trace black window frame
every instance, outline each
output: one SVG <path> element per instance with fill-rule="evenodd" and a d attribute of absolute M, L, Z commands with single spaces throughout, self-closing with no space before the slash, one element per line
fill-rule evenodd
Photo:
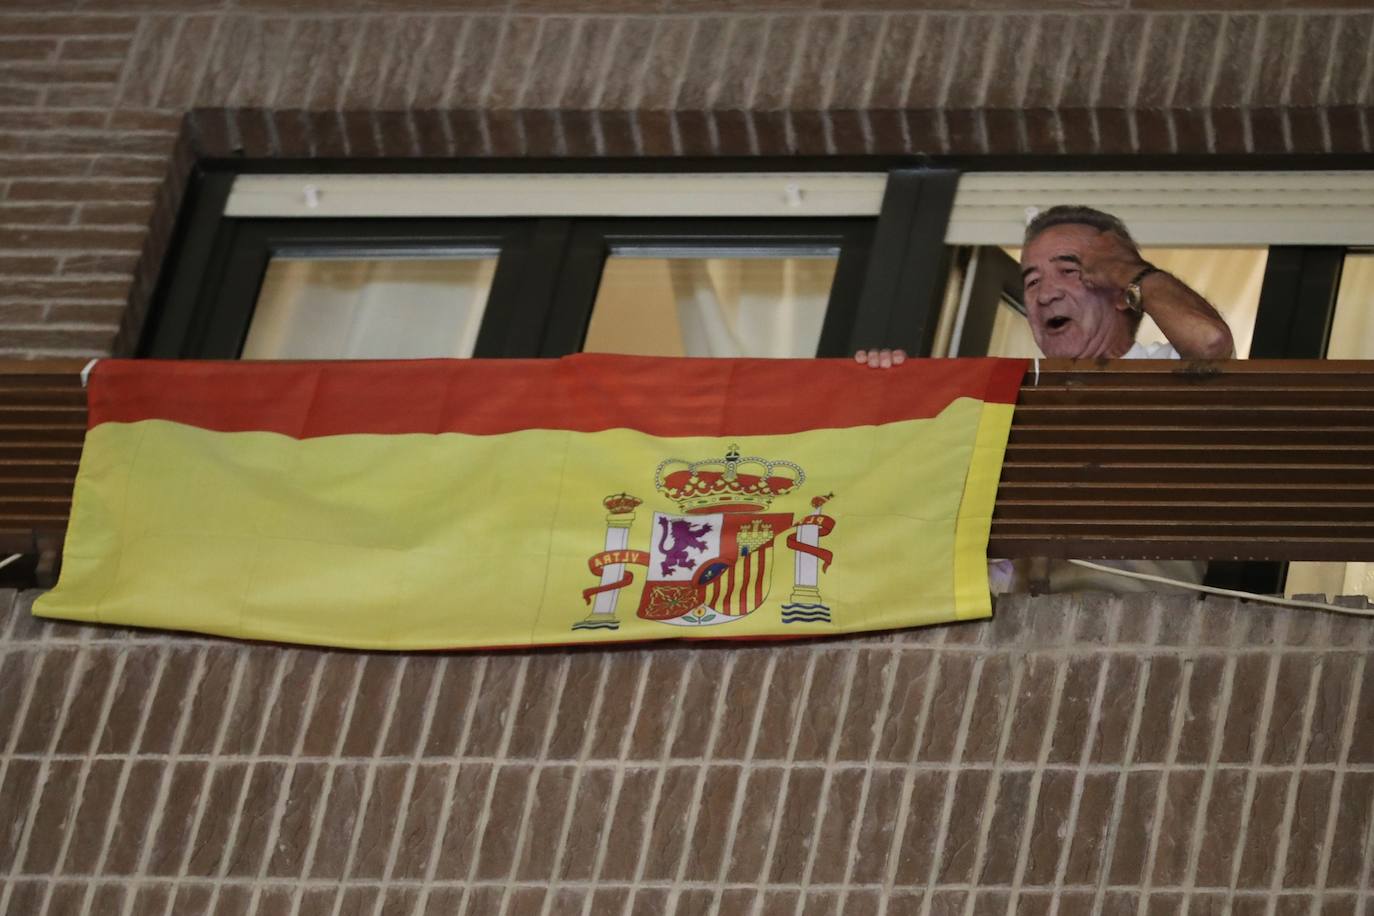
<path fill-rule="evenodd" d="M 913 353 L 929 353 L 944 289 L 945 257 L 943 241 L 958 173 L 917 167 L 888 170 L 882 211 L 878 216 L 684 217 L 235 218 L 224 213 L 235 176 L 263 170 L 234 163 L 203 163 L 196 168 L 175 236 L 180 240 L 170 251 L 135 353 L 145 357 L 233 359 L 240 354 L 272 252 L 287 249 L 379 250 L 476 246 L 500 248 L 501 254 L 473 357 L 556 357 L 581 350 L 605 259 L 617 245 L 727 249 L 796 244 L 838 246 L 840 254 L 817 356 L 837 358 L 868 347 L 901 347 Z M 733 171 L 732 163 L 675 162 L 679 171 Z M 818 171 L 855 170 L 855 162 L 829 161 Z M 325 172 L 348 172 L 355 163 L 342 162 L 318 167 Z M 782 159 L 771 170 L 797 172 L 799 163 Z M 763 163 L 751 161 L 743 171 L 767 171 Z M 881 173 L 870 160 L 860 170 Z M 608 162 L 603 171 L 621 171 Z"/>

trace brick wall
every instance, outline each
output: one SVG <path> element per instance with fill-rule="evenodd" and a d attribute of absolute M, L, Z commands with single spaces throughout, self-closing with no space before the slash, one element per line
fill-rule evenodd
<path fill-rule="evenodd" d="M 325 652 L 36 623 L 26 613 L 31 596 L 0 591 L 0 914 L 737 913 L 767 914 L 1116 913 L 1356 914 L 1369 909 L 1374 829 L 1374 694 L 1368 626 L 1333 617 L 1166 599 L 1043 598 L 1003 601 L 992 624 L 793 646 L 405 656 Z M 191 164 L 197 156 L 290 157 L 702 156 L 861 153 L 1367 153 L 1374 12 L 1317 2 L 1045 2 L 819 2 L 458 0 L 67 0 L 11 0 L 0 12 L 0 358 L 126 352 L 138 335 Z"/>
<path fill-rule="evenodd" d="M 1369 911 L 1374 831 L 1374 674 L 1368 621 L 1162 596 L 1013 598 L 999 604 L 994 622 L 808 644 L 404 656 L 299 649 L 35 622 L 26 612 L 33 594 L 0 593 L 0 913 L 351 914 L 836 914 L 1355 914 Z"/>
<path fill-rule="evenodd" d="M 1023 11 L 1014 1 L 864 0 L 855 3 L 701 0 L 626 4 L 622 1 L 503 0 L 499 2 L 178 0 L 10 0 L 0 19 L 0 357 L 81 356 L 128 350 L 139 332 L 189 166 L 194 155 L 279 156 L 757 155 L 942 152 L 1360 152 L 1370 149 L 1369 103 L 1374 12 L 1311 0 L 1190 4 L 1177 0 L 1058 0 Z"/>

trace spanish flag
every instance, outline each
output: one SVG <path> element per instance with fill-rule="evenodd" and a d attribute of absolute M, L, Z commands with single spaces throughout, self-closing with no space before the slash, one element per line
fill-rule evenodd
<path fill-rule="evenodd" d="M 411 650 L 597 643 L 648 639 L 812 636 L 921 625 L 990 615 L 985 556 L 996 487 L 1024 360 L 915 360 L 886 372 L 839 360 L 673 359 L 580 355 L 557 360 L 441 360 L 366 362 L 260 362 L 102 361 L 89 381 L 90 418 L 58 586 L 33 606 L 43 617 L 194 631 L 242 638 L 358 648 Z"/>

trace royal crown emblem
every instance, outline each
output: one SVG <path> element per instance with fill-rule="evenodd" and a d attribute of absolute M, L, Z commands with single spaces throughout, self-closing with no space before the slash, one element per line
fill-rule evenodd
<path fill-rule="evenodd" d="M 655 486 L 666 497 L 676 502 L 681 512 L 687 514 L 755 512 L 768 508 L 774 499 L 791 493 L 805 482 L 805 474 L 800 466 L 790 461 L 741 456 L 737 445 L 732 444 L 724 456 L 690 463 L 679 458 L 669 458 L 658 464 L 654 478 Z"/>
<path fill-rule="evenodd" d="M 644 580 L 635 614 L 640 619 L 689 628 L 725 624 L 745 618 L 768 604 L 774 569 L 790 567 L 793 588 L 785 601 L 775 602 L 782 624 L 830 624 L 830 607 L 822 601 L 818 585 L 834 554 L 820 543 L 835 528 L 835 520 L 822 509 L 834 494 L 812 497 L 810 512 L 798 518 L 792 512 L 767 511 L 775 499 L 794 494 L 807 480 L 802 468 L 792 461 L 742 456 L 739 446 L 732 443 L 722 457 L 692 462 L 670 457 L 656 467 L 653 479 L 658 492 L 677 505 L 677 512 L 656 511 L 637 524 L 640 499 L 623 491 L 602 498 L 606 528 L 603 549 L 589 558 L 588 569 L 600 582 L 583 589 L 583 602 L 593 606 L 588 616 L 572 624 L 574 630 L 618 630 L 617 610 L 622 592 L 636 580 L 632 567 L 644 567 Z M 648 550 L 632 547 L 632 541 L 646 539 Z M 794 554 L 789 563 L 778 556 L 785 548 Z"/>

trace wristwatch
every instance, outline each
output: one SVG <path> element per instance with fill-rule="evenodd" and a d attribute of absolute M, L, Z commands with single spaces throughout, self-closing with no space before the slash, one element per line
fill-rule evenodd
<path fill-rule="evenodd" d="M 1144 278 L 1153 273 L 1159 273 L 1159 269 L 1147 263 L 1132 279 L 1124 288 L 1124 299 L 1129 308 L 1136 311 L 1141 311 L 1143 307 L 1142 302 L 1142 295 L 1140 285 Z"/>

